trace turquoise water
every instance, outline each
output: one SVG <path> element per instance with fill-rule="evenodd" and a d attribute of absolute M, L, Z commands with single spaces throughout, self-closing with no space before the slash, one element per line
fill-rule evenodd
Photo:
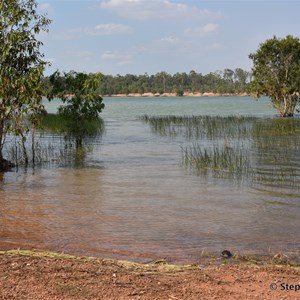
<path fill-rule="evenodd" d="M 81 167 L 61 166 L 7 173 L 3 175 L 0 187 L 1 216 L 0 227 L 0 247 L 5 248 L 34 248 L 61 251 L 77 254 L 122 258 L 144 261 L 160 258 L 165 258 L 177 262 L 197 261 L 203 250 L 218 253 L 226 248 L 234 252 L 247 253 L 265 253 L 280 251 L 293 251 L 300 247 L 299 218 L 300 206 L 298 192 L 294 187 L 282 188 L 264 184 L 235 184 L 223 179 L 213 178 L 203 178 L 194 174 L 182 166 L 182 147 L 198 141 L 188 140 L 181 136 L 162 136 L 154 133 L 149 126 L 138 118 L 143 115 L 251 115 L 261 117 L 273 117 L 277 114 L 266 98 L 258 101 L 250 97 L 173 97 L 168 98 L 104 98 L 106 107 L 102 114 L 106 130 L 101 140 L 94 144 L 83 160 Z M 57 109 L 58 102 L 46 103 L 48 111 L 53 112 Z M 300 158 L 295 153 L 294 162 L 300 165 Z"/>
<path fill-rule="evenodd" d="M 233 115 L 257 115 L 261 116 L 266 115 L 275 115 L 276 111 L 271 106 L 267 98 L 263 98 L 258 101 L 254 98 L 250 97 L 157 97 L 153 98 L 134 97 L 130 98 L 105 98 L 104 104 L 107 106 L 103 112 L 104 119 L 117 118 L 123 118 L 127 119 L 146 114 L 151 115 Z"/>

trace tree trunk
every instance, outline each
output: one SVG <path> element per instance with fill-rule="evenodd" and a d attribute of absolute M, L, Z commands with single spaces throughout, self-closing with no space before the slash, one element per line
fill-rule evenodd
<path fill-rule="evenodd" d="M 34 167 L 35 165 L 35 126 L 36 125 L 32 124 L 32 163 Z"/>
<path fill-rule="evenodd" d="M 280 117 L 285 117 L 283 118 L 288 117 L 293 117 L 293 112 L 286 111 L 282 111 L 280 114 Z"/>
<path fill-rule="evenodd" d="M 81 136 L 77 136 L 75 140 L 76 145 L 76 149 L 82 148 L 83 137 Z"/>
<path fill-rule="evenodd" d="M 1 110 L 0 123 L 0 172 L 4 172 L 9 171 L 13 166 L 14 168 L 14 164 L 6 160 L 3 156 L 3 151 L 2 153 L 5 137 L 5 133 L 4 129 L 5 123 L 5 111 L 2 104 Z"/>
<path fill-rule="evenodd" d="M 297 103 L 297 98 L 296 98 L 292 96 L 284 96 L 282 101 L 283 103 L 282 107 L 280 111 L 280 117 L 293 117 L 295 108 Z"/>
<path fill-rule="evenodd" d="M 22 133 L 21 136 L 21 141 L 23 153 L 24 160 L 25 166 L 28 166 L 29 160 L 27 151 L 25 141 L 26 143 L 26 139 L 24 135 Z"/>

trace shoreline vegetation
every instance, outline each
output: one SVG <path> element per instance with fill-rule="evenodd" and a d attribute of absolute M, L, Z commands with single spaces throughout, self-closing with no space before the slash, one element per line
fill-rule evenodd
<path fill-rule="evenodd" d="M 231 253 L 230 251 L 226 250 L 219 254 L 215 252 L 201 251 L 199 253 L 197 262 L 193 261 L 183 263 L 181 262 L 173 262 L 165 258 L 141 261 L 139 259 L 135 260 L 133 256 L 132 259 L 123 259 L 80 255 L 44 250 L 40 250 L 33 248 L 31 250 L 18 248 L 19 249 L 14 249 L 0 250 L 0 257 L 5 256 L 39 257 L 43 257 L 57 259 L 65 259 L 89 261 L 104 262 L 113 264 L 124 267 L 128 267 L 135 266 L 140 268 L 144 267 L 146 268 L 156 266 L 161 266 L 161 269 L 174 269 L 172 270 L 193 269 L 202 266 L 211 266 L 225 264 L 244 264 L 267 265 L 288 266 L 298 268 L 300 269 L 300 253 L 297 251 L 285 253 L 281 251 L 279 252 L 269 251 L 264 254 L 253 253 L 249 254 L 238 251 Z M 230 253 L 230 255 L 223 255 L 223 252 Z"/>
<path fill-rule="evenodd" d="M 52 75 L 43 78 L 43 88 L 44 94 L 48 96 L 55 95 L 63 89 L 64 95 L 73 94 L 69 84 L 73 82 L 76 86 L 84 79 L 97 75 L 99 79 L 99 85 L 96 90 L 98 94 L 103 96 L 124 97 L 160 97 L 183 96 L 231 96 L 248 95 L 252 93 L 251 88 L 251 73 L 247 71 L 238 68 L 234 70 L 227 69 L 206 74 L 198 73 L 192 70 L 188 73 L 183 73 L 169 74 L 165 72 L 160 72 L 156 74 L 152 75 L 147 74 L 141 75 L 128 74 L 124 75 L 106 75 L 101 73 L 93 74 L 79 73 L 75 71 L 64 72 L 56 71 Z"/>

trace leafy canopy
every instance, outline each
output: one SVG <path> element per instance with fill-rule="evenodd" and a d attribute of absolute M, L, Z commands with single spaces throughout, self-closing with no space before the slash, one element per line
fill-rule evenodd
<path fill-rule="evenodd" d="M 52 88 L 48 96 L 49 99 L 56 97 L 60 98 L 64 104 L 60 106 L 58 111 L 59 115 L 65 119 L 67 123 L 67 133 L 75 137 L 77 147 L 81 147 L 82 143 L 83 137 L 87 135 L 93 135 L 97 134 L 97 130 L 102 124 L 99 114 L 104 108 L 103 100 L 98 91 L 103 74 L 99 73 L 92 73 L 88 74 L 82 73 L 78 73 L 74 71 L 62 74 L 58 71 L 57 71 L 50 76 L 49 80 Z M 92 124 L 99 124 L 96 127 Z"/>
<path fill-rule="evenodd" d="M 41 80 L 46 63 L 43 59 L 44 55 L 39 51 L 42 44 L 36 37 L 41 31 L 48 31 L 48 27 L 50 20 L 43 15 L 37 14 L 37 5 L 35 0 L 0 0 L 0 168 L 3 168 L 4 159 L 2 154 L 6 133 L 12 133 L 22 138 L 23 144 L 31 124 L 23 121 L 25 114 L 33 123 L 36 115 L 42 110 L 41 101 L 42 97 Z"/>
<path fill-rule="evenodd" d="M 280 115 L 284 117 L 293 116 L 296 105 L 299 103 L 300 83 L 300 42 L 298 38 L 289 35 L 285 38 L 281 39 L 275 36 L 261 44 L 257 52 L 250 54 L 249 58 L 253 60 L 253 73 L 254 79 L 251 84 L 253 92 L 259 97 L 265 95 L 270 97 L 273 105 L 278 111 Z"/>

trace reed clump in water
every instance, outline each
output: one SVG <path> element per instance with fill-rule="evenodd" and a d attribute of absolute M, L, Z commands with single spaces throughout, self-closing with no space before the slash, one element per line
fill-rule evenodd
<path fill-rule="evenodd" d="M 31 138 L 32 133 L 29 133 L 26 137 L 26 147 L 28 150 L 28 155 L 33 158 L 34 165 L 48 165 L 72 165 L 77 166 L 81 165 L 88 152 L 91 152 L 91 145 L 98 143 L 98 141 L 102 136 L 105 130 L 104 121 L 101 119 L 90 121 L 86 120 L 83 124 L 81 132 L 70 131 L 68 120 L 59 114 L 44 114 L 46 115 L 41 115 L 38 121 L 38 129 L 35 130 L 34 135 L 34 139 Z M 13 137 L 8 137 L 12 140 L 8 143 L 7 143 L 4 151 L 7 157 L 18 167 L 24 165 L 22 146 L 19 140 Z M 77 139 L 81 138 L 81 146 L 78 148 Z"/>
<path fill-rule="evenodd" d="M 295 118 L 291 119 L 275 118 L 274 119 L 264 120 L 256 124 L 253 131 L 253 139 L 252 146 L 256 162 L 256 171 L 253 178 L 254 183 L 260 186 L 262 185 L 273 190 L 278 188 L 293 189 L 300 188 L 300 138 L 300 119 Z"/>
<path fill-rule="evenodd" d="M 161 136 L 182 137 L 188 142 L 193 141 L 193 145 L 182 146 L 182 160 L 184 165 L 199 175 L 210 175 L 214 177 L 223 177 L 240 180 L 244 178 L 251 179 L 252 183 L 268 185 L 287 186 L 295 187 L 300 186 L 300 119 L 264 118 L 249 116 L 152 116 L 145 115 L 140 118 L 149 125 L 153 133 Z"/>
<path fill-rule="evenodd" d="M 206 115 L 202 116 L 151 116 L 145 115 L 139 118 L 147 124 L 149 124 L 152 131 L 156 134 L 163 136 L 169 136 L 174 137 L 179 136 L 183 136 L 188 139 L 210 139 L 228 137 L 226 138 L 247 137 L 251 136 L 252 126 L 258 118 L 251 116 L 210 116 Z"/>
<path fill-rule="evenodd" d="M 42 116 L 41 115 L 39 122 L 41 131 L 45 131 L 55 133 L 68 135 L 75 136 L 78 134 L 85 136 L 93 136 L 102 135 L 105 129 L 103 119 L 91 120 L 84 120 L 81 125 L 82 128 L 80 132 L 76 132 L 73 128 L 70 127 L 69 120 L 62 115 L 58 114 L 47 114 Z"/>
<path fill-rule="evenodd" d="M 199 144 L 194 145 L 185 147 L 183 150 L 183 161 L 186 166 L 191 167 L 196 170 L 197 174 L 210 174 L 216 177 L 223 177 L 240 179 L 244 176 L 249 175 L 251 171 L 251 168 L 248 150 L 244 148 L 233 147 L 227 146 L 220 147 L 215 145 L 209 148 L 204 147 Z"/>

